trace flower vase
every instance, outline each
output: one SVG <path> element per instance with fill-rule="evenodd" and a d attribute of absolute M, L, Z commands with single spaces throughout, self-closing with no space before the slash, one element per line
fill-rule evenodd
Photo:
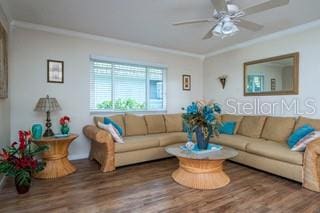
<path fill-rule="evenodd" d="M 42 134 L 42 125 L 40 124 L 34 124 L 32 127 L 32 135 L 33 139 L 39 140 L 40 138 L 41 140 Z"/>
<path fill-rule="evenodd" d="M 65 135 L 69 134 L 70 129 L 69 126 L 65 125 L 61 126 L 61 127 L 60 131 L 61 129 L 61 134 L 67 134 Z"/>
<path fill-rule="evenodd" d="M 206 137 L 202 127 L 197 127 L 195 131 L 196 134 L 197 146 L 199 150 L 207 150 L 209 141 L 209 135 L 206 136 L 208 137 Z"/>
<path fill-rule="evenodd" d="M 30 183 L 25 185 L 20 185 L 18 182 L 18 180 L 16 176 L 15 178 L 15 184 L 16 190 L 18 194 L 24 194 L 28 192 L 30 188 L 31 183 L 31 179 L 30 178 Z"/>

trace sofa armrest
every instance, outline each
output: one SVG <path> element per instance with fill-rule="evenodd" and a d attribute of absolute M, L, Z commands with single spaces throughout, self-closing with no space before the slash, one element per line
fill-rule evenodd
<path fill-rule="evenodd" d="M 318 139 L 308 144 L 304 155 L 303 174 L 303 186 L 308 189 L 314 191 L 320 192 L 320 139 Z"/>
<path fill-rule="evenodd" d="M 100 163 L 101 165 L 101 171 L 105 172 L 109 172 L 115 170 L 115 146 L 114 142 L 110 133 L 105 130 L 100 129 L 95 126 L 91 125 L 88 125 L 83 128 L 83 132 L 85 136 L 89 138 L 91 141 L 90 159 L 92 160 L 94 159 Z"/>
<path fill-rule="evenodd" d="M 83 130 L 84 135 L 90 139 L 99 143 L 108 143 L 112 142 L 113 144 L 113 140 L 111 134 L 105 130 L 100 129 L 97 127 L 93 125 L 88 125 L 84 127 Z"/>

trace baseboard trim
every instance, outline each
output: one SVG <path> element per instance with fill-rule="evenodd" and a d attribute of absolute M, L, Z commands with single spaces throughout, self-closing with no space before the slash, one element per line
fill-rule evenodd
<path fill-rule="evenodd" d="M 75 160 L 84 159 L 88 158 L 89 154 L 87 153 L 82 153 L 84 154 L 79 154 L 69 155 L 68 159 L 71 160 Z"/>

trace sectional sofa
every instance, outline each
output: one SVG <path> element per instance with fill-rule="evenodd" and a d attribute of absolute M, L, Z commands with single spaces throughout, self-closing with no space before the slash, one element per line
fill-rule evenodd
<path fill-rule="evenodd" d="M 320 120 L 299 117 L 298 119 L 291 117 L 244 116 L 226 114 L 221 116 L 222 121 L 234 121 L 237 123 L 234 135 L 228 135 L 222 134 L 218 137 L 211 138 L 211 142 L 234 148 L 239 152 L 238 156 L 230 160 L 252 167 L 303 183 L 304 187 L 314 191 L 320 192 L 320 140 L 314 141 L 308 145 L 304 153 L 290 151 L 286 143 L 287 140 L 294 130 L 307 123 L 320 131 Z M 111 116 L 110 118 L 125 130 L 124 136 L 125 144 L 114 143 L 111 136 L 107 131 L 99 129 L 96 125 L 91 125 L 85 126 L 83 130 L 85 135 L 92 141 L 90 155 L 90 159 L 94 159 L 100 163 L 102 172 L 112 171 L 117 167 L 146 161 L 170 157 L 164 150 L 165 146 L 176 143 L 184 143 L 187 139 L 186 133 L 183 132 L 181 114 L 163 115 L 154 115 L 138 116 L 130 114 Z M 103 117 L 94 117 L 95 122 L 99 121 L 103 122 Z"/>
<path fill-rule="evenodd" d="M 121 127 L 124 131 L 124 144 L 118 143 L 114 143 L 110 134 L 107 132 L 98 128 L 97 125 L 91 125 L 85 126 L 83 130 L 84 134 L 92 141 L 89 159 L 94 159 L 101 164 L 101 172 L 113 171 L 117 167 L 147 161 L 170 157 L 165 151 L 164 147 L 171 144 L 178 143 L 186 143 L 187 137 L 183 130 L 181 114 L 155 115 L 138 116 L 131 114 L 126 114 L 124 115 L 117 115 L 109 117 Z M 103 117 L 94 117 L 95 124 L 99 121 L 103 123 Z"/>

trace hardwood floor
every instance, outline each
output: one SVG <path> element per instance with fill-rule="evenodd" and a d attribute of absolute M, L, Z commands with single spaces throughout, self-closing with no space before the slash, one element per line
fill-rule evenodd
<path fill-rule="evenodd" d="M 102 212 L 219 212 L 320 212 L 320 194 L 302 188 L 301 184 L 230 162 L 225 162 L 225 170 L 231 180 L 230 184 L 217 190 L 198 190 L 186 188 L 174 182 L 171 178 L 171 174 L 178 166 L 178 159 L 172 158 L 164 160 L 123 167 L 111 173 L 103 173 L 99 171 L 98 165 L 95 161 L 84 160 L 72 161 L 79 170 L 72 175 L 52 180 L 33 180 L 33 185 L 29 193 L 25 195 L 17 195 L 14 188 L 12 179 L 8 179 L 0 193 L 0 212 Z"/>

